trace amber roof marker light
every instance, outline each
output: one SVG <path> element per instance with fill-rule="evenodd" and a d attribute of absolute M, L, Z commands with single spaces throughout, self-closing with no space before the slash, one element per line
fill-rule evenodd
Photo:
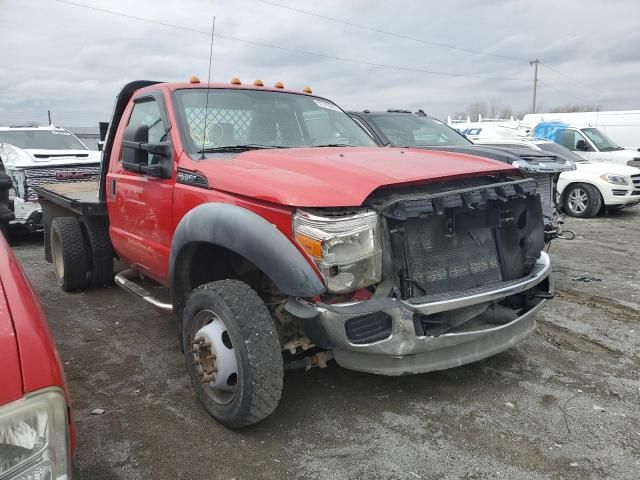
<path fill-rule="evenodd" d="M 241 82 L 240 78 L 236 77 L 233 77 L 230 82 L 233 85 L 241 85 Z"/>
<path fill-rule="evenodd" d="M 256 79 L 253 84 L 254 86 L 258 86 L 260 87 L 264 86 L 264 84 L 262 80 L 258 79 Z"/>
<path fill-rule="evenodd" d="M 191 76 L 189 82 L 192 84 L 196 84 L 200 83 L 200 81 L 199 77 L 194 75 L 195 76 Z"/>
<path fill-rule="evenodd" d="M 284 85 L 283 82 L 277 81 L 279 82 L 276 82 L 274 86 L 275 88 L 284 89 Z"/>
<path fill-rule="evenodd" d="M 303 88 L 303 92 L 305 93 L 312 94 L 312 90 L 310 86 L 307 86 Z"/>

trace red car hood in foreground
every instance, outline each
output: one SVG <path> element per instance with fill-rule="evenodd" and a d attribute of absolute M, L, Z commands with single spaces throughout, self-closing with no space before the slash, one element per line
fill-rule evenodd
<path fill-rule="evenodd" d="M 20 360 L 17 345 L 17 340 L 5 294 L 0 282 L 0 391 L 0 405 L 5 404 L 23 397 L 23 390 Z"/>
<path fill-rule="evenodd" d="M 61 363 L 47 322 L 39 302 L 22 269 L 13 255 L 3 235 L 0 233 L 0 405 L 21 398 L 24 394 L 51 386 L 55 386 L 66 389 Z"/>
<path fill-rule="evenodd" d="M 212 188 L 284 205 L 294 206 L 321 207 L 360 206 L 374 190 L 384 186 L 410 184 L 504 172 L 518 172 L 505 163 L 470 155 L 447 152 L 393 148 L 363 147 L 338 147 L 334 148 L 304 148 L 257 150 L 241 153 L 232 157 L 213 155 L 197 163 L 197 169 L 206 175 Z"/>

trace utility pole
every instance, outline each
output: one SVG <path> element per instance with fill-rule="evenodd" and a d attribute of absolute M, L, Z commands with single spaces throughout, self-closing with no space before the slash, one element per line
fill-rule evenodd
<path fill-rule="evenodd" d="M 539 59 L 535 59 L 535 60 L 530 61 L 530 65 L 534 65 L 534 73 L 533 90 L 532 113 L 536 113 L 536 103 L 537 91 L 538 75 L 538 71 Z"/>

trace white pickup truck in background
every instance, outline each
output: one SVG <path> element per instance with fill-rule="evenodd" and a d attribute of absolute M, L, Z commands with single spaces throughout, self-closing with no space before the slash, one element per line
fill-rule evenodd
<path fill-rule="evenodd" d="M 542 122 L 563 122 L 571 126 L 579 128 L 596 128 L 614 142 L 625 150 L 638 151 L 640 147 L 640 110 L 622 110 L 618 111 L 604 111 L 560 113 L 544 113 L 526 114 L 521 121 L 522 124 L 531 128 Z"/>
<path fill-rule="evenodd" d="M 14 211 L 15 217 L 11 224 L 21 225 L 31 231 L 37 231 L 43 228 L 41 209 L 34 186 L 50 183 L 94 181 L 98 179 L 99 175 L 101 155 L 99 151 L 90 150 L 76 137 L 66 129 L 53 126 L 26 125 L 22 126 L 0 127 L 0 166 L 11 179 L 13 183 L 13 198 L 10 207 Z"/>
<path fill-rule="evenodd" d="M 615 163 L 626 166 L 640 167 L 640 151 L 625 149 L 617 144 L 598 128 L 568 124 L 562 121 L 551 121 L 547 122 L 539 122 L 532 127 L 531 137 L 544 138 L 557 143 L 574 152 L 583 158 L 590 161 Z"/>

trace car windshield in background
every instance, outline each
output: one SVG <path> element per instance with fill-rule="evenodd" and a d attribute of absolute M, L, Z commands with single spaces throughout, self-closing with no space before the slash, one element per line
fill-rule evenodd
<path fill-rule="evenodd" d="M 563 146 L 553 142 L 546 141 L 544 142 L 533 142 L 544 151 L 547 151 L 556 154 L 561 157 L 574 162 L 586 162 L 586 159 L 576 154 L 570 150 Z"/>
<path fill-rule="evenodd" d="M 392 114 L 390 115 L 373 115 L 366 117 L 381 130 L 393 146 L 406 147 L 437 146 L 455 146 L 470 145 L 471 142 L 454 130 L 441 122 L 429 117 L 414 115 L 400 115 Z"/>
<path fill-rule="evenodd" d="M 206 107 L 207 89 L 184 89 L 175 91 L 178 121 L 181 125 L 181 132 L 188 151 L 193 154 L 200 152 L 238 151 L 263 148 L 321 147 L 328 146 L 375 146 L 374 142 L 352 119 L 333 103 L 313 96 L 281 92 L 234 89 L 210 89 L 208 107 Z M 207 111 L 205 121 L 205 107 Z"/>
<path fill-rule="evenodd" d="M 62 130 L 5 130 L 0 132 L 0 143 L 6 143 L 22 149 L 70 150 L 86 150 L 87 148 L 74 136 L 69 132 Z"/>
<path fill-rule="evenodd" d="M 596 128 L 583 128 L 582 131 L 595 145 L 600 151 L 622 150 L 623 148 L 618 146 L 611 140 L 602 132 Z"/>

